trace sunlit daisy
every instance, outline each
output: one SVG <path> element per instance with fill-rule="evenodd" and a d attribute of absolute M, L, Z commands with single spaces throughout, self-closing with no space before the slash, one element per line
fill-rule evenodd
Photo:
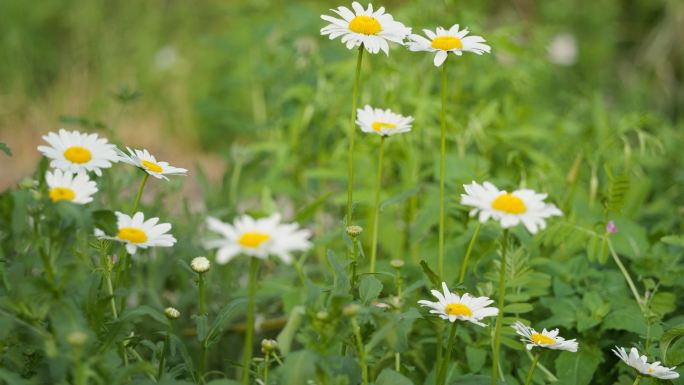
<path fill-rule="evenodd" d="M 206 241 L 206 247 L 218 249 L 216 263 L 225 264 L 238 254 L 242 254 L 264 259 L 271 255 L 277 256 L 286 263 L 290 263 L 292 259 L 291 253 L 297 251 L 307 251 L 311 246 L 310 240 L 311 232 L 305 229 L 299 229 L 299 225 L 295 223 L 287 224 L 282 224 L 280 214 L 274 214 L 267 218 L 255 219 L 247 215 L 240 216 L 234 220 L 233 224 L 229 224 L 212 217 L 207 218 L 208 229 L 220 234 L 223 238 Z"/>
<path fill-rule="evenodd" d="M 679 377 L 679 373 L 675 372 L 676 367 L 668 368 L 660 365 L 658 361 L 649 364 L 645 355 L 639 355 L 637 348 L 631 348 L 630 353 L 626 353 L 625 348 L 616 346 L 612 351 L 617 356 L 628 365 L 635 369 L 642 374 L 662 379 L 675 379 Z"/>
<path fill-rule="evenodd" d="M 431 308 L 430 313 L 436 314 L 441 318 L 454 322 L 457 320 L 461 320 L 470 322 L 480 326 L 487 326 L 479 321 L 486 317 L 496 316 L 498 313 L 498 309 L 493 307 L 486 307 L 494 301 L 486 297 L 474 297 L 467 293 L 465 293 L 461 296 L 455 293 L 451 293 L 448 288 L 446 283 L 442 282 L 443 293 L 437 290 L 430 291 L 438 299 L 438 303 L 425 300 L 417 301 L 420 305 Z"/>
<path fill-rule="evenodd" d="M 484 53 L 490 53 L 491 47 L 485 43 L 485 39 L 479 36 L 467 36 L 470 31 L 466 28 L 459 30 L 459 25 L 455 24 L 449 30 L 439 27 L 434 32 L 425 28 L 423 31 L 428 38 L 415 34 L 408 35 L 407 47 L 412 51 L 419 51 L 436 52 L 434 59 L 434 66 L 441 66 L 447 58 L 449 52 L 461 57 L 464 52 L 471 52 L 480 55 Z"/>
<path fill-rule="evenodd" d="M 337 14 L 342 19 L 326 15 L 321 15 L 322 19 L 331 23 L 320 30 L 321 35 L 328 35 L 331 40 L 341 36 L 341 41 L 350 49 L 363 45 L 368 52 L 375 54 L 382 50 L 385 54 L 389 55 L 389 41 L 402 44 L 407 35 L 411 33 L 411 28 L 407 28 L 401 23 L 394 20 L 391 14 L 385 13 L 385 8 L 381 7 L 374 11 L 371 3 L 365 10 L 358 2 L 352 2 L 353 11 L 343 6 L 330 10 Z"/>
<path fill-rule="evenodd" d="M 146 149 L 141 150 L 133 149 L 126 147 L 128 154 L 118 149 L 117 150 L 121 161 L 140 168 L 150 175 L 160 179 L 168 180 L 167 175 L 186 175 L 187 170 L 183 168 L 178 168 L 171 166 L 166 162 L 157 161 L 155 157 L 149 153 Z"/>
<path fill-rule="evenodd" d="M 115 237 L 106 236 L 102 230 L 96 229 L 96 236 L 125 243 L 127 251 L 131 254 L 135 254 L 138 248 L 146 249 L 149 247 L 171 247 L 176 243 L 176 239 L 172 235 L 167 232 L 173 227 L 168 223 L 158 223 L 160 219 L 156 217 L 145 220 L 142 212 L 135 213 L 132 217 L 120 212 L 115 212 L 117 219 L 117 224 L 118 232 Z"/>
<path fill-rule="evenodd" d="M 484 223 L 490 218 L 498 220 L 503 228 L 510 228 L 522 223 L 530 233 L 534 234 L 540 229 L 544 229 L 546 225 L 545 219 L 554 216 L 561 216 L 562 212 L 554 205 L 543 202 L 548 194 L 541 194 L 529 189 L 522 189 L 511 192 L 501 191 L 489 182 L 485 182 L 481 185 L 475 182 L 464 186 L 466 194 L 461 194 L 461 204 L 474 207 L 470 213 L 471 217 L 479 214 L 479 220 Z"/>
<path fill-rule="evenodd" d="M 53 202 L 63 201 L 67 201 L 78 204 L 86 204 L 93 200 L 92 195 L 96 193 L 98 190 L 95 182 L 90 180 L 86 173 L 74 174 L 70 172 L 64 172 L 57 168 L 54 172 L 48 171 L 45 177 L 48 188 L 48 195 Z"/>
<path fill-rule="evenodd" d="M 51 132 L 42 137 L 50 146 L 38 146 L 37 149 L 45 156 L 51 159 L 51 167 L 75 173 L 79 172 L 92 171 L 100 177 L 102 169 L 111 167 L 112 163 L 116 163 L 119 159 L 116 152 L 116 148 L 113 144 L 109 144 L 106 138 L 101 138 L 96 134 L 87 134 L 76 131 L 67 131 L 61 128 L 58 133 Z"/>
<path fill-rule="evenodd" d="M 367 104 L 363 109 L 358 109 L 356 123 L 361 129 L 364 132 L 377 134 L 383 136 L 389 136 L 410 131 L 413 117 L 406 117 L 395 113 L 388 109 L 384 110 L 379 108 L 373 108 Z"/>
<path fill-rule="evenodd" d="M 523 324 L 522 322 L 518 321 L 512 327 L 518 335 L 524 337 L 521 341 L 526 343 L 527 350 L 532 350 L 533 346 L 542 347 L 557 350 L 564 350 L 572 352 L 577 352 L 578 344 L 575 339 L 570 340 L 566 340 L 558 335 L 560 330 L 556 329 L 549 331 L 544 329 L 540 332 L 534 331 L 536 330 Z"/>

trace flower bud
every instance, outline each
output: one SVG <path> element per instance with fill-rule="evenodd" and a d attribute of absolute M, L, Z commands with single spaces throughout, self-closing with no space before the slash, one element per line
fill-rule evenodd
<path fill-rule="evenodd" d="M 618 232 L 619 230 L 617 226 L 614 221 L 611 220 L 607 223 L 606 228 L 606 232 L 610 234 L 614 234 Z"/>
<path fill-rule="evenodd" d="M 319 311 L 316 315 L 316 318 L 319 320 L 324 321 L 328 319 L 329 318 L 329 314 L 327 311 L 321 310 L 323 311 Z"/>
<path fill-rule="evenodd" d="M 361 308 L 358 304 L 353 303 L 348 305 L 343 308 L 342 312 L 344 316 L 351 317 L 356 316 L 359 312 Z"/>
<path fill-rule="evenodd" d="M 405 264 L 403 260 L 397 259 L 393 259 L 390 263 L 393 268 L 398 269 L 402 268 L 404 265 Z"/>
<path fill-rule="evenodd" d="M 181 313 L 176 309 L 172 307 L 167 307 L 164 311 L 164 313 L 168 319 L 173 320 L 177 319 L 180 317 Z"/>
<path fill-rule="evenodd" d="M 262 353 L 267 354 L 273 353 L 278 347 L 277 341 L 276 341 L 272 339 L 263 339 L 261 342 L 261 349 Z"/>
<path fill-rule="evenodd" d="M 72 331 L 67 337 L 67 341 L 70 345 L 75 346 L 81 346 L 85 344 L 88 338 L 87 334 L 81 331 Z"/>
<path fill-rule="evenodd" d="M 352 226 L 348 226 L 346 229 L 347 234 L 351 237 L 356 237 L 360 235 L 363 231 L 363 229 L 361 226 L 355 225 L 350 225 Z"/>
<path fill-rule="evenodd" d="M 203 273 L 207 272 L 210 268 L 211 264 L 209 260 L 205 257 L 201 256 L 194 258 L 191 262 L 191 266 L 192 270 L 198 273 Z"/>

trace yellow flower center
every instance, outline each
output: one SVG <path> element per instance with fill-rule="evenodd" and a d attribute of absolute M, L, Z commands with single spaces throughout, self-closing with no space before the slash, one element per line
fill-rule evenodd
<path fill-rule="evenodd" d="M 446 307 L 445 311 L 448 315 L 461 316 L 472 316 L 472 313 L 471 309 L 467 306 L 463 304 L 457 304 L 448 304 Z"/>
<path fill-rule="evenodd" d="M 375 18 L 367 16 L 356 16 L 349 24 L 349 29 L 354 32 L 369 35 L 374 35 L 382 31 L 381 25 Z"/>
<path fill-rule="evenodd" d="M 461 39 L 456 37 L 448 36 L 439 36 L 432 40 L 431 44 L 432 48 L 448 51 L 449 50 L 457 49 L 461 49 L 463 45 Z"/>
<path fill-rule="evenodd" d="M 249 248 L 258 248 L 262 244 L 270 239 L 270 235 L 264 233 L 258 232 L 247 232 L 242 234 L 238 242 L 241 246 Z"/>
<path fill-rule="evenodd" d="M 142 243 L 148 240 L 146 233 L 142 230 L 137 228 L 129 227 L 124 227 L 118 230 L 117 238 L 133 243 Z"/>
<path fill-rule="evenodd" d="M 86 163 L 92 159 L 91 152 L 87 149 L 83 147 L 79 146 L 72 146 L 67 148 L 64 153 L 64 157 L 71 162 L 79 164 Z"/>
<path fill-rule="evenodd" d="M 141 165 L 142 163 L 143 167 L 150 171 L 154 172 L 159 173 L 163 171 L 162 167 L 155 163 L 145 160 L 141 160 Z"/>
<path fill-rule="evenodd" d="M 492 208 L 501 211 L 512 214 L 521 214 L 526 211 L 526 207 L 523 201 L 519 198 L 509 193 L 505 193 L 498 196 L 492 203 Z"/>
<path fill-rule="evenodd" d="M 556 343 L 554 342 L 556 341 L 552 338 L 538 333 L 533 333 L 530 338 L 531 339 L 533 343 L 540 345 L 548 345 Z"/>
<path fill-rule="evenodd" d="M 72 189 L 63 187 L 52 188 L 49 192 L 49 196 L 54 203 L 61 200 L 72 201 L 75 197 L 75 193 Z"/>
<path fill-rule="evenodd" d="M 650 368 L 646 370 L 648 371 L 646 372 L 651 373 L 655 373 L 655 369 Z"/>
<path fill-rule="evenodd" d="M 391 129 L 395 129 L 396 127 L 396 125 L 389 123 L 377 121 L 377 122 L 372 123 L 372 127 L 374 131 L 379 132 L 384 128 Z"/>

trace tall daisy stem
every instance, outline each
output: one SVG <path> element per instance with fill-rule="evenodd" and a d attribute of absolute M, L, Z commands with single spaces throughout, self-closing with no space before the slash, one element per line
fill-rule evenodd
<path fill-rule="evenodd" d="M 368 366 L 366 360 L 366 355 L 360 329 L 355 317 L 351 317 L 351 322 L 356 341 L 357 348 L 357 352 L 359 359 L 359 364 L 361 368 L 362 372 L 362 385 L 369 385 Z"/>
<path fill-rule="evenodd" d="M 494 342 L 492 362 L 492 367 L 491 384 L 496 385 L 499 372 L 500 337 L 503 320 L 503 311 L 505 300 L 505 287 L 506 265 L 506 259 L 508 239 L 508 229 L 504 229 L 501 241 L 501 259 L 499 283 L 498 298 L 498 312 L 496 322 L 494 337 Z"/>
<path fill-rule="evenodd" d="M 452 322 L 446 350 L 444 356 L 444 358 L 439 369 L 437 380 L 437 385 L 446 385 L 446 376 L 448 368 L 449 363 L 451 359 L 451 355 L 455 339 L 457 327 L 457 322 Z"/>
<path fill-rule="evenodd" d="M 481 222 L 477 221 L 477 225 L 475 230 L 472 236 L 466 251 L 464 258 L 459 274 L 459 283 L 463 283 L 464 281 L 467 268 L 472 251 L 475 242 L 478 238 L 481 227 Z"/>
<path fill-rule="evenodd" d="M 634 383 L 633 381 L 633 385 L 638 385 L 640 383 L 642 376 L 639 374 L 637 374 L 637 378 L 636 376 Z"/>
<path fill-rule="evenodd" d="M 353 186 L 353 180 L 354 174 L 353 170 L 354 148 L 354 140 L 356 128 L 356 121 L 357 103 L 360 78 L 361 67 L 364 48 L 362 43 L 358 50 L 355 78 L 352 96 L 352 101 L 351 120 L 348 135 L 349 148 L 348 149 L 348 185 L 346 223 L 347 226 L 351 225 L 352 221 Z"/>
<path fill-rule="evenodd" d="M 207 316 L 206 307 L 206 297 L 205 280 L 204 273 L 198 273 L 198 293 L 199 307 L 198 311 L 200 316 Z M 207 351 L 206 339 L 201 341 L 201 346 L 199 364 L 199 375 L 200 383 L 204 384 L 204 376 L 206 371 L 206 367 Z"/>
<path fill-rule="evenodd" d="M 170 337 L 172 330 L 171 321 L 169 324 L 163 343 L 161 356 L 159 362 L 157 374 L 157 381 L 161 380 L 163 374 L 165 363 Z"/>
<path fill-rule="evenodd" d="M 132 208 L 131 215 L 135 214 L 137 212 L 144 188 L 145 185 L 150 175 L 146 172 L 144 172 L 144 174 L 138 189 Z"/>
<path fill-rule="evenodd" d="M 259 264 L 257 257 L 251 257 L 249 271 L 248 294 L 247 321 L 247 326 L 244 343 L 242 369 L 242 385 L 250 385 L 250 369 L 252 357 L 252 349 L 254 334 L 255 311 L 257 275 Z"/>
<path fill-rule="evenodd" d="M 439 234 L 438 257 L 438 273 L 441 280 L 444 276 L 445 233 L 445 206 L 446 152 L 446 114 L 447 92 L 447 69 L 448 59 L 442 64 L 441 91 L 441 113 L 440 117 L 441 123 L 440 148 L 440 176 L 439 199 Z"/>
<path fill-rule="evenodd" d="M 541 351 L 537 351 L 535 355 L 530 368 L 527 375 L 525 385 L 530 385 L 532 382 L 533 375 L 538 362 L 540 357 Z"/>
<path fill-rule="evenodd" d="M 376 265 L 377 251 L 378 235 L 379 217 L 380 195 L 382 180 L 382 172 L 384 156 L 384 145 L 386 136 L 382 136 L 380 142 L 376 184 L 374 209 L 373 214 L 372 241 L 372 245 L 370 263 L 370 273 L 375 273 Z"/>
<path fill-rule="evenodd" d="M 608 245 L 610 253 L 625 279 L 640 309 L 645 313 L 644 304 L 643 300 L 640 295 L 629 273 L 623 264 L 615 250 L 612 243 L 608 237 L 604 235 Z"/>

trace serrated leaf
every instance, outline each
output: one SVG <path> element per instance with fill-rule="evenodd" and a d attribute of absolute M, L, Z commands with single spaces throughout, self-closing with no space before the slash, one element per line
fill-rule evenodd
<path fill-rule="evenodd" d="M 377 299 L 383 288 L 383 284 L 379 280 L 372 276 L 366 276 L 362 278 L 359 287 L 359 294 L 360 298 L 364 304 L 368 304 L 371 300 Z"/>

